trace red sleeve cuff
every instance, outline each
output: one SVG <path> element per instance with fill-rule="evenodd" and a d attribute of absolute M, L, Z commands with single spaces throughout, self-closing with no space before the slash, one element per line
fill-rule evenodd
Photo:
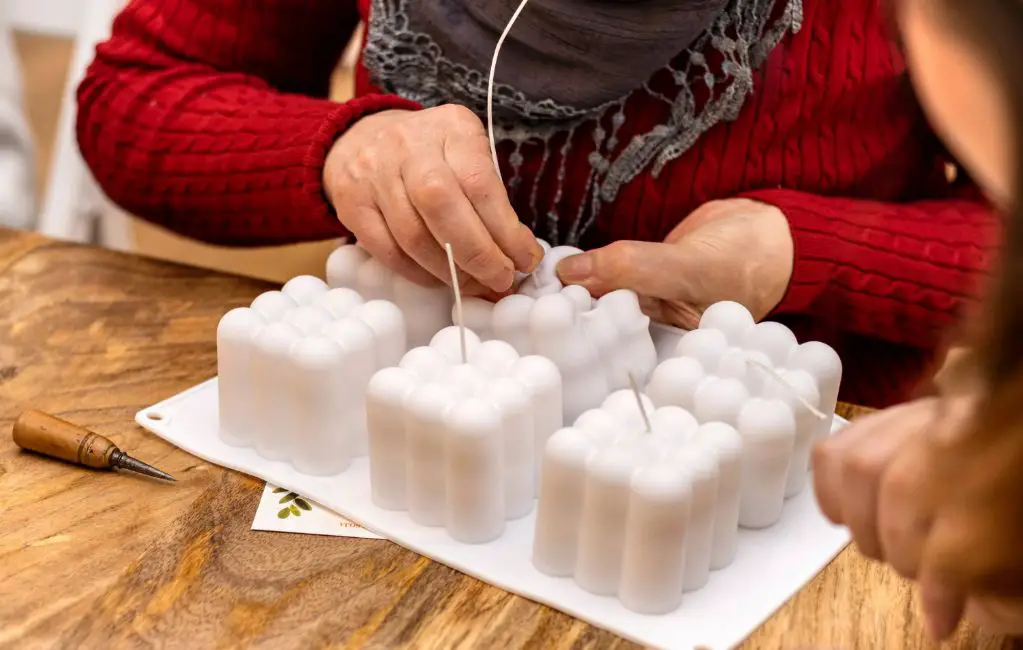
<path fill-rule="evenodd" d="M 373 94 L 356 98 L 338 105 L 327 115 L 309 146 L 303 160 L 305 181 L 303 189 L 304 203 L 302 209 L 324 222 L 341 237 L 349 234 L 339 222 L 336 212 L 327 198 L 323 184 L 323 171 L 328 153 L 335 142 L 346 130 L 363 117 L 389 110 L 418 110 L 423 108 L 418 104 L 395 95 Z"/>

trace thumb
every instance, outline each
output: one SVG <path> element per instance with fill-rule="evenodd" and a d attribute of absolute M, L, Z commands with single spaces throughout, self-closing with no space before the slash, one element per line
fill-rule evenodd
<path fill-rule="evenodd" d="M 943 641 L 955 632 L 964 613 L 966 601 L 965 595 L 948 581 L 943 579 L 940 574 L 929 572 L 920 576 L 919 584 L 921 603 L 924 615 L 926 628 L 933 641 Z"/>
<path fill-rule="evenodd" d="M 605 247 L 565 258 L 557 266 L 558 277 L 563 283 L 581 285 L 596 297 L 621 289 L 630 289 L 642 296 L 671 301 L 685 299 L 686 275 L 690 267 L 684 245 L 633 241 L 617 241 Z"/>

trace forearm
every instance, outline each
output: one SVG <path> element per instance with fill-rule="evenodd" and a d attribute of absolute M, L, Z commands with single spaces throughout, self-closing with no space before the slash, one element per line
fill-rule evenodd
<path fill-rule="evenodd" d="M 118 17 L 111 40 L 98 48 L 97 57 L 79 89 L 78 137 L 82 153 L 104 191 L 127 211 L 182 234 L 213 243 L 232 245 L 259 245 L 322 239 L 344 234 L 322 190 L 322 171 L 327 151 L 348 125 L 367 113 L 389 108 L 412 108 L 397 97 L 371 96 L 340 104 L 325 100 L 327 77 L 355 21 L 354 4 L 327 0 L 268 0 L 257 6 L 238 0 L 164 0 L 160 3 L 134 2 Z M 319 23 L 334 20 L 333 32 L 318 46 L 301 41 L 302 30 L 325 30 Z"/>
<path fill-rule="evenodd" d="M 989 207 L 969 191 L 953 198 L 925 200 L 901 204 L 818 196 L 787 190 L 764 190 L 745 195 L 779 207 L 788 217 L 795 245 L 794 271 L 788 292 L 775 313 L 808 315 L 832 325 L 836 330 L 924 349 L 934 349 L 971 304 L 975 303 L 998 240 L 998 221 Z"/>

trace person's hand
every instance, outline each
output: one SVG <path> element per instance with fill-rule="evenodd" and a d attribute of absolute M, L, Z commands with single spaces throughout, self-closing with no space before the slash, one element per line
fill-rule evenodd
<path fill-rule="evenodd" d="M 822 510 L 831 521 L 848 526 L 862 554 L 888 563 L 903 576 L 919 581 L 924 612 L 931 635 L 941 639 L 954 632 L 962 615 L 996 633 L 1023 633 L 1023 559 L 1019 550 L 1023 544 L 1023 478 L 1018 469 L 1023 461 L 1023 440 L 1011 430 L 1007 435 L 979 434 L 974 425 L 977 400 L 967 394 L 951 398 L 931 397 L 904 404 L 861 419 L 815 447 L 813 460 L 815 492 Z"/>
<path fill-rule="evenodd" d="M 785 215 L 776 207 L 746 199 L 731 199 L 707 203 L 692 213 L 668 235 L 664 243 L 620 241 L 600 249 L 567 258 L 559 264 L 558 275 L 565 284 L 582 284 L 596 297 L 618 289 L 632 289 L 640 295 L 644 310 L 654 320 L 688 329 L 696 327 L 704 310 L 718 301 L 731 300 L 745 305 L 758 320 L 769 314 L 784 297 L 793 269 L 793 240 Z"/>
<path fill-rule="evenodd" d="M 543 257 L 543 250 L 528 228 L 520 223 L 492 161 L 486 131 L 478 118 L 465 107 L 449 105 L 420 111 L 389 111 L 360 119 L 337 140 L 328 154 L 324 171 L 324 188 L 344 227 L 354 235 L 360 245 L 389 268 L 422 285 L 449 281 L 450 275 L 443 244 L 450 243 L 457 266 L 462 272 L 463 291 L 471 293 L 505 292 L 513 285 L 514 271 L 531 272 Z"/>

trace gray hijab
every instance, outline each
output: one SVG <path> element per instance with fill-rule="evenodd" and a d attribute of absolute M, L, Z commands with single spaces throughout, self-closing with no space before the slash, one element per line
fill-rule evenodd
<path fill-rule="evenodd" d="M 682 154 L 706 131 L 722 120 L 734 119 L 753 89 L 753 72 L 788 32 L 798 31 L 803 16 L 800 0 L 530 0 L 505 42 L 495 74 L 495 136 L 516 146 L 509 159 L 515 173 L 508 181 L 511 191 L 517 187 L 522 145 L 536 141 L 545 144 L 544 160 L 559 158 L 564 161 L 575 130 L 591 125 L 597 149 L 589 156 L 592 166 L 586 197 L 570 200 L 579 212 L 567 231 L 559 232 L 561 206 L 536 207 L 535 214 L 546 214 L 548 241 L 575 245 L 599 214 L 601 205 L 615 200 L 621 187 L 647 169 L 656 175 L 664 165 Z M 365 62 L 377 87 L 429 106 L 458 102 L 483 115 L 486 107 L 488 75 L 495 44 L 521 0 L 372 0 Z M 640 91 L 671 106 L 663 123 L 623 144 L 616 135 L 625 120 L 625 99 Z M 676 89 L 670 96 L 652 89 L 647 82 L 661 73 L 670 74 Z M 556 152 L 550 151 L 554 140 L 567 131 L 569 138 Z M 558 171 L 558 201 L 565 171 Z"/>

